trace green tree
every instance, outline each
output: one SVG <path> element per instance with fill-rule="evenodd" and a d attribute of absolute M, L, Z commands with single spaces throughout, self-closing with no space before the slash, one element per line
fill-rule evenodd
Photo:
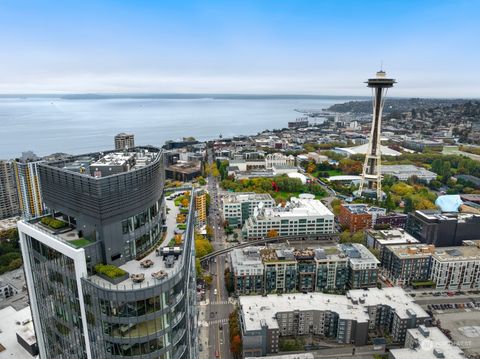
<path fill-rule="evenodd" d="M 411 197 L 409 196 L 408 196 L 404 198 L 404 213 L 409 213 L 414 211 L 415 209 L 414 203 Z"/>

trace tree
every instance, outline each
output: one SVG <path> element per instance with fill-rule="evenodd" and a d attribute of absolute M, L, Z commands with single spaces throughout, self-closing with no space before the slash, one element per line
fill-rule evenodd
<path fill-rule="evenodd" d="M 365 231 L 364 233 L 363 229 L 352 234 L 351 238 L 351 242 L 354 243 L 364 243 L 365 241 Z"/>
<path fill-rule="evenodd" d="M 237 240 L 239 236 L 238 233 L 235 232 L 233 235 L 234 240 Z"/>
<path fill-rule="evenodd" d="M 200 260 L 198 257 L 195 259 L 195 263 L 196 273 L 197 278 L 201 278 L 202 276 L 202 270 Z"/>
<path fill-rule="evenodd" d="M 395 202 L 394 202 L 390 193 L 388 193 L 385 200 L 383 205 L 385 209 L 389 212 L 394 211 L 396 207 Z"/>
<path fill-rule="evenodd" d="M 189 200 L 187 198 L 183 198 L 181 201 L 181 205 L 184 207 L 188 207 L 189 205 Z"/>
<path fill-rule="evenodd" d="M 213 252 L 213 247 L 211 243 L 207 239 L 201 238 L 196 238 L 195 241 L 195 248 L 196 256 L 197 258 L 201 258 L 210 253 Z"/>
<path fill-rule="evenodd" d="M 411 197 L 410 196 L 406 196 L 404 200 L 404 213 L 408 213 L 407 214 L 414 211 L 415 210 L 414 203 Z"/>
<path fill-rule="evenodd" d="M 211 239 L 213 236 L 213 229 L 211 225 L 206 225 L 206 235 L 208 239 Z"/>
<path fill-rule="evenodd" d="M 241 355 L 242 351 L 242 343 L 241 336 L 239 335 L 235 335 L 231 340 L 231 352 L 235 355 Z"/>
<path fill-rule="evenodd" d="M 334 216 L 338 216 L 340 212 L 341 202 L 341 200 L 336 198 L 332 200 L 331 205 L 333 212 L 336 215 Z"/>
<path fill-rule="evenodd" d="M 269 238 L 273 238 L 278 236 L 278 231 L 274 229 L 270 229 L 267 233 L 267 237 Z"/>
<path fill-rule="evenodd" d="M 346 231 L 341 232 L 339 238 L 339 242 L 342 243 L 348 243 L 350 242 L 351 234 L 349 230 L 344 230 Z"/>
<path fill-rule="evenodd" d="M 311 174 L 312 173 L 316 170 L 316 166 L 314 162 L 309 162 L 307 166 L 307 170 L 306 168 L 307 173 Z"/>
<path fill-rule="evenodd" d="M 224 279 L 226 288 L 229 295 L 233 293 L 235 289 L 234 288 L 233 277 L 230 268 L 226 268 L 224 272 Z"/>
<path fill-rule="evenodd" d="M 356 161 L 349 158 L 345 158 L 341 160 L 340 159 L 339 166 L 343 173 L 347 174 L 356 175 L 361 173 L 362 171 L 362 164 L 360 161 Z"/>
<path fill-rule="evenodd" d="M 205 275 L 204 274 L 203 279 L 207 287 L 210 287 L 212 282 L 213 282 L 213 278 L 212 275 L 208 274 L 209 275 Z"/>

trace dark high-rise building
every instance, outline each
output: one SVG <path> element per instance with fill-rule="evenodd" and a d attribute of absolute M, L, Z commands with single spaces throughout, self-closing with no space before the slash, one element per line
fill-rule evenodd
<path fill-rule="evenodd" d="M 114 140 L 115 144 L 115 150 L 119 150 L 130 149 L 135 147 L 134 138 L 134 134 L 120 133 L 116 135 Z"/>
<path fill-rule="evenodd" d="M 8 218 L 14 216 L 18 215 L 20 211 L 19 202 L 17 191 L 15 183 L 15 173 L 12 162 L 8 161 L 0 161 L 0 219 Z"/>
<path fill-rule="evenodd" d="M 52 215 L 21 222 L 18 225 L 32 312 L 41 358 L 55 359 L 96 358 L 143 358 L 167 359 L 196 358 L 196 300 L 193 238 L 194 216 L 194 192 L 191 197 L 185 230 L 180 242 L 171 247 L 170 241 L 176 228 L 175 218 L 179 211 L 173 200 L 164 199 L 164 159 L 162 150 L 152 147 L 138 147 L 119 152 L 92 153 L 55 162 L 39 163 L 38 170 L 45 203 L 51 211 Z"/>

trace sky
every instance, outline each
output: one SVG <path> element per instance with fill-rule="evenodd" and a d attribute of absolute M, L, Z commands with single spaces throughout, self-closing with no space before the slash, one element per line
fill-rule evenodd
<path fill-rule="evenodd" d="M 480 19 L 480 0 L 240 0 L 236 1 L 128 0 L 84 0 L 78 1 L 28 0 L 0 0 L 0 93 L 230 93 L 265 94 L 370 95 L 363 82 L 377 71 L 383 62 L 383 69 L 399 82 L 389 94 L 400 97 L 480 97 Z"/>

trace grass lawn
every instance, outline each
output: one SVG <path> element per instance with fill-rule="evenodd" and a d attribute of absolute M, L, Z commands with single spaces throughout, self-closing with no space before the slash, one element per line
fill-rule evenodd
<path fill-rule="evenodd" d="M 81 248 L 91 243 L 91 241 L 87 239 L 83 238 L 82 239 L 72 240 L 73 241 L 68 241 L 68 243 L 77 248 Z"/>
<path fill-rule="evenodd" d="M 329 174 L 329 177 L 340 175 L 343 175 L 343 173 L 341 170 L 337 169 L 332 169 L 334 170 L 321 171 L 317 171 L 312 174 L 314 177 L 319 178 L 326 178 L 318 175 L 321 173 L 326 172 Z"/>

